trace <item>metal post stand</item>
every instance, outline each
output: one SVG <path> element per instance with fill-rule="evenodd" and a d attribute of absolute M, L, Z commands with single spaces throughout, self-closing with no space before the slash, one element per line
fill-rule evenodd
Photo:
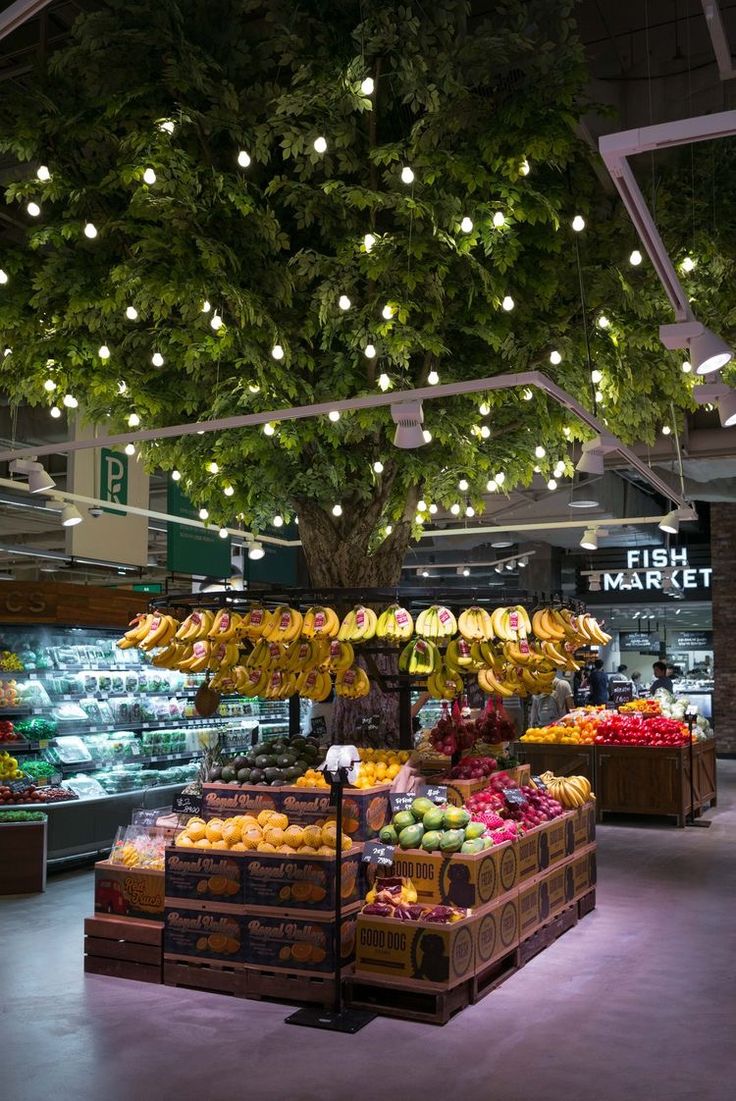
<path fill-rule="evenodd" d="M 694 773 L 694 761 L 692 733 L 694 722 L 694 715 L 687 712 L 686 717 L 690 737 L 689 744 L 689 777 L 690 799 L 690 809 L 686 826 L 690 827 L 709 828 L 712 824 L 710 820 L 695 817 L 695 796 Z"/>
<path fill-rule="evenodd" d="M 342 878 L 343 788 L 347 782 L 348 770 L 340 767 L 337 772 L 324 772 L 331 785 L 331 792 L 335 803 L 337 820 L 335 878 L 335 921 L 333 935 L 335 970 L 335 989 L 332 1009 L 320 1007 L 308 1007 L 300 1009 L 285 1019 L 285 1023 L 351 1034 L 356 1033 L 376 1018 L 376 1014 L 367 1011 L 343 1007 L 341 967 L 342 945 L 342 901 L 341 882 Z"/>

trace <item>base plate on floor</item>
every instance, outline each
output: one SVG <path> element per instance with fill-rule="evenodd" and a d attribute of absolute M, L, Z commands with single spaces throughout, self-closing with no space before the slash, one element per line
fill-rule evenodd
<path fill-rule="evenodd" d="M 308 1007 L 300 1009 L 285 1019 L 285 1023 L 350 1034 L 356 1033 L 376 1018 L 376 1014 L 364 1010 L 348 1008 L 338 1011 L 316 1007 Z"/>

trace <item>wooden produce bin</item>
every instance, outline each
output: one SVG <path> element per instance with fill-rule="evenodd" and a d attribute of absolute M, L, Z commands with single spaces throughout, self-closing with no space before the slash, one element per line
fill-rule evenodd
<path fill-rule="evenodd" d="M 471 796 L 487 788 L 493 776 L 490 776 L 480 780 L 458 780 L 450 779 L 446 781 L 438 780 L 437 783 L 446 783 L 447 789 L 447 796 L 449 804 L 463 806 Z M 510 779 L 521 787 L 529 783 L 530 775 L 530 769 L 528 763 L 506 770 Z"/>
<path fill-rule="evenodd" d="M 164 870 L 128 868 L 105 861 L 95 863 L 95 914 L 107 913 L 118 917 L 123 917 L 162 920 L 164 911 Z"/>
<path fill-rule="evenodd" d="M 674 817 L 679 827 L 685 827 L 685 820 L 691 809 L 690 776 L 690 747 L 672 748 L 659 748 L 616 746 L 598 746 L 597 751 L 597 768 L 598 778 L 596 791 L 599 821 L 603 814 L 616 813 Z M 703 805 L 715 799 L 715 756 L 712 742 L 693 744 L 693 773 L 695 793 L 695 812 L 699 811 Z"/>
<path fill-rule="evenodd" d="M 586 745 L 522 742 L 517 742 L 514 747 L 514 754 L 530 766 L 531 775 L 540 775 L 548 770 L 559 776 L 579 775 L 587 777 L 595 793 L 597 789 L 596 762 L 596 746 Z"/>
<path fill-rule="evenodd" d="M 248 814 L 256 816 L 263 810 L 274 810 L 286 814 L 290 824 L 307 826 L 334 816 L 329 789 L 288 786 L 274 788 L 266 785 L 236 786 L 228 784 L 214 783 L 203 785 L 203 817 L 207 819 Z M 374 839 L 389 819 L 390 812 L 389 799 L 390 783 L 363 789 L 345 789 L 343 804 L 343 822 L 345 831 L 357 842 Z"/>
<path fill-rule="evenodd" d="M 717 805 L 716 745 L 715 739 L 711 739 L 693 744 L 693 772 L 696 815 L 708 804 L 713 807 Z"/>
<path fill-rule="evenodd" d="M 445 854 L 425 852 L 421 850 L 395 850 L 391 875 L 410 878 L 416 888 L 419 902 L 430 904 L 450 904 L 465 908 L 475 909 L 514 889 L 518 882 L 518 850 L 516 842 L 509 842 L 475 854 Z"/>
<path fill-rule="evenodd" d="M 596 846 L 591 844 L 570 858 L 525 882 L 519 890 L 519 936 L 521 942 L 532 936 L 554 916 L 575 903 L 594 888 L 596 880 Z"/>
<path fill-rule="evenodd" d="M 391 918 L 361 914 L 357 917 L 355 974 L 357 978 L 379 975 L 401 980 L 405 986 L 429 984 L 432 989 L 449 989 L 473 974 L 475 963 L 475 919 L 471 917 L 449 924 L 442 924 L 419 921 L 405 922 Z"/>
<path fill-rule="evenodd" d="M 161 984 L 162 980 L 162 951 L 163 923 L 159 921 L 101 916 L 85 919 L 85 950 L 84 968 L 87 973 Z"/>
<path fill-rule="evenodd" d="M 45 816 L 42 820 L 21 822 L 0 822 L 0 895 L 35 893 L 46 891 L 47 820 Z"/>
<path fill-rule="evenodd" d="M 531 830 L 515 842 L 518 849 L 518 880 L 522 883 L 542 873 L 573 855 L 576 846 L 575 841 L 576 811 L 567 811 L 558 817 Z"/>

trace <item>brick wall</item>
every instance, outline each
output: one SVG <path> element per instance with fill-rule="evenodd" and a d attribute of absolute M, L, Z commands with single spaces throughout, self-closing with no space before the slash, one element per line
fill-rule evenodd
<path fill-rule="evenodd" d="M 717 752 L 736 754 L 736 504 L 714 503 L 711 507 L 711 544 L 713 573 L 712 580 L 715 688 L 714 697 L 714 724 L 717 741 Z"/>

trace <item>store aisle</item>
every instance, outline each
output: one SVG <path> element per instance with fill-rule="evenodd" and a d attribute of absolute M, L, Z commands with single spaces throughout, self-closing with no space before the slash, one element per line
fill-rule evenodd
<path fill-rule="evenodd" d="M 379 1018 L 355 1038 L 284 1026 L 287 1008 L 82 974 L 82 922 L 92 908 L 92 875 L 85 871 L 52 878 L 46 895 L 0 902 L 2 945 L 0 1033 L 3 1047 L 0 1093 L 6 1101 L 47 1101 L 50 1096 L 113 1101 L 205 1101 L 244 1097 L 267 1101 L 361 1101 L 387 1095 L 406 1101 L 453 1094 L 467 1101 L 580 1101 L 594 1097 L 599 1101 L 724 1101 L 734 1094 L 736 1015 L 733 970 L 736 946 L 736 761 L 719 762 L 720 806 L 710 814 L 712 829 L 606 827 L 599 830 L 599 909 L 477 1006 L 466 1010 L 443 1029 Z"/>

